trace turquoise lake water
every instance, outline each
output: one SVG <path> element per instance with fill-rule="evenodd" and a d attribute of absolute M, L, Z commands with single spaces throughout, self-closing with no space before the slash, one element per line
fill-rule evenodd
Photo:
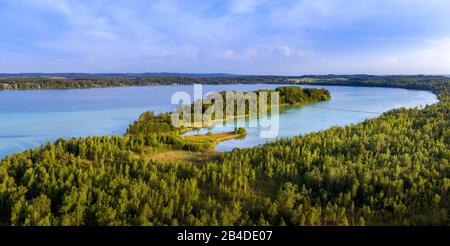
<path fill-rule="evenodd" d="M 192 85 L 177 86 L 120 87 L 114 88 L 47 90 L 0 91 L 0 157 L 29 148 L 39 146 L 47 141 L 53 141 L 60 137 L 66 138 L 93 135 L 100 135 L 123 134 L 127 127 L 144 111 L 167 112 L 172 110 L 176 107 L 170 103 L 172 94 L 178 91 L 185 91 L 192 95 L 194 90 Z M 395 108 L 423 106 L 437 102 L 436 96 L 430 92 L 426 91 L 386 88 L 351 87 L 343 86 L 303 86 L 311 88 L 325 88 L 331 91 L 332 97 L 330 101 L 301 106 L 287 107 L 280 111 L 280 124 L 279 137 L 287 137 L 325 129 L 335 125 L 341 126 L 360 122 L 366 119 L 376 117 L 381 113 Z M 231 150 L 235 147 L 249 147 L 264 143 L 273 139 L 259 138 L 260 128 L 248 128 L 246 138 L 226 141 L 219 144 L 216 148 L 221 151 Z M 273 89 L 281 85 L 253 84 L 251 85 L 203 85 L 203 92 L 231 90 L 242 91 L 250 91 L 258 89 Z M 208 129 L 203 129 L 189 134 L 212 132 L 228 131 L 232 128 L 225 128 L 218 125 Z M 249 121 L 257 119 L 242 119 L 240 121 Z"/>

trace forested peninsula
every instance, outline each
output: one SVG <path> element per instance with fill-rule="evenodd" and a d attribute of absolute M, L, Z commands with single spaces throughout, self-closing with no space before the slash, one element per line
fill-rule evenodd
<path fill-rule="evenodd" d="M 173 129 L 160 127 L 165 121 L 164 117 L 147 113 L 131 126 L 125 136 L 90 137 L 56 141 L 42 147 L 5 157 L 0 163 L 0 225 L 7 225 L 449 225 L 450 149 L 450 80 L 442 77 L 424 79 L 404 77 L 394 78 L 376 77 L 341 83 L 358 86 L 388 86 L 431 90 L 439 96 L 440 102 L 421 109 L 396 109 L 361 123 L 344 127 L 334 127 L 327 130 L 287 139 L 282 139 L 253 148 L 239 149 L 218 155 L 175 159 L 169 162 L 157 154 L 162 149 L 173 144 L 170 138 L 160 140 L 158 134 L 152 135 L 154 129 L 166 129 L 170 133 Z M 336 80 L 321 81 L 309 78 L 304 81 L 297 78 L 290 83 L 341 84 Z M 233 134 L 245 134 L 236 130 Z"/>

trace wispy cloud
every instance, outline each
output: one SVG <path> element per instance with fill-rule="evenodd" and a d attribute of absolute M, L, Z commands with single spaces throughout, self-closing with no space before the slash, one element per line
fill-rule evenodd
<path fill-rule="evenodd" d="M 136 72 L 159 71 L 188 72 L 225 72 L 255 74 L 352 73 L 448 73 L 450 52 L 448 41 L 450 34 L 450 2 L 442 0 L 279 0 L 236 0 L 222 1 L 178 0 L 130 1 L 82 0 L 75 1 L 63 0 L 56 1 L 50 0 L 19 1 L 5 0 L 0 3 L 0 26 L 2 33 L 0 40 L 0 72 L 35 72 L 39 71 L 58 72 L 78 71 L 95 72 Z"/>

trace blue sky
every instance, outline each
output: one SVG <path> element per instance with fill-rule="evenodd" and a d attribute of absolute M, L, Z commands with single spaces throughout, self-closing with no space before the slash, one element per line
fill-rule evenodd
<path fill-rule="evenodd" d="M 33 72 L 180 72 L 203 73 L 221 72 L 244 74 L 281 74 L 290 75 L 313 74 L 353 74 L 357 73 L 382 74 L 450 74 L 450 1 L 446 0 L 263 0 L 176 0 L 159 1 L 129 0 L 125 1 L 113 0 L 0 0 L 0 73 Z"/>

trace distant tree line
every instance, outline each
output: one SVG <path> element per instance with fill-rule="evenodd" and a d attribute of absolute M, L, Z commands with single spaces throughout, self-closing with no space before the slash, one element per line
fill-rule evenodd
<path fill-rule="evenodd" d="M 70 78 L 48 77 L 24 77 L 0 78 L 0 90 L 13 90 L 36 89 L 54 89 L 77 88 L 96 88 L 109 87 L 132 86 L 170 85 L 203 84 L 241 84 L 270 83 L 279 84 L 285 82 L 284 77 L 268 76 L 247 76 L 225 77 L 155 77 L 111 77 L 89 78 Z"/>
<path fill-rule="evenodd" d="M 168 74 L 95 74 L 90 75 L 86 74 L 50 74 L 46 76 L 43 74 L 25 74 L 21 77 L 20 74 L 14 76 L 8 75 L 0 76 L 0 90 L 46 89 L 83 88 L 91 88 L 133 86 L 170 85 L 177 84 L 181 85 L 190 84 L 268 84 L 287 84 L 338 85 L 380 87 L 392 87 L 413 89 L 436 90 L 442 91 L 447 89 L 450 83 L 448 77 L 440 76 L 411 75 L 409 76 L 385 76 L 363 75 L 314 75 L 292 76 L 268 76 L 214 74 L 210 75 Z"/>

